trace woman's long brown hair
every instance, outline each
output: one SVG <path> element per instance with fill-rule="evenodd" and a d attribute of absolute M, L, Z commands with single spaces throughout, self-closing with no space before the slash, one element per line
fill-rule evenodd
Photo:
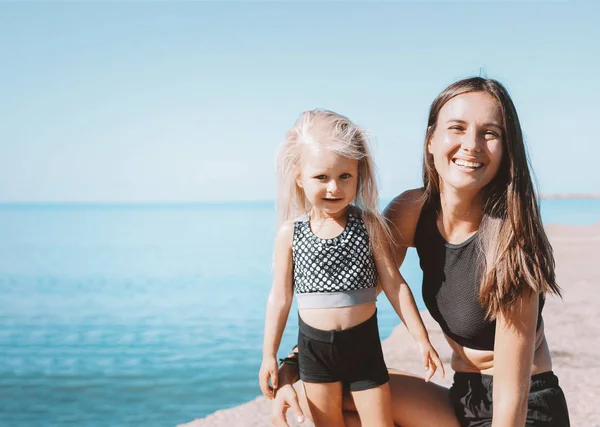
<path fill-rule="evenodd" d="M 542 224 L 538 201 L 530 172 L 529 162 L 520 124 L 515 107 L 505 87 L 496 80 L 474 77 L 455 82 L 438 95 L 431 105 L 424 147 L 423 176 L 426 203 L 430 203 L 440 208 L 440 177 L 435 169 L 432 155 L 428 153 L 427 146 L 435 131 L 440 110 L 451 99 L 467 92 L 484 92 L 494 97 L 502 109 L 504 130 L 503 139 L 503 156 L 499 171 L 492 181 L 483 190 L 483 217 L 479 232 L 479 243 L 485 264 L 481 280 L 479 299 L 489 318 L 495 318 L 499 313 L 509 315 L 525 291 L 544 295 L 549 292 L 560 295 L 560 287 L 556 284 L 553 251 Z"/>

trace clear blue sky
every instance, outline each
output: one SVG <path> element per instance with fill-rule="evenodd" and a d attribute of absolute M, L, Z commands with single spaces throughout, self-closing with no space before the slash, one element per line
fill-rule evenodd
<path fill-rule="evenodd" d="M 0 202 L 56 201 L 97 202 L 261 200 L 275 198 L 274 154 L 285 133 L 302 110 L 320 107 L 337 110 L 373 132 L 383 197 L 388 198 L 408 188 L 420 185 L 421 150 L 428 107 L 439 91 L 456 79 L 479 74 L 479 67 L 508 86 L 519 111 L 541 193 L 600 192 L 598 124 L 600 120 L 600 1 L 528 2 L 339 2 L 323 3 L 264 2 L 210 3 L 194 2 L 0 3 Z"/>

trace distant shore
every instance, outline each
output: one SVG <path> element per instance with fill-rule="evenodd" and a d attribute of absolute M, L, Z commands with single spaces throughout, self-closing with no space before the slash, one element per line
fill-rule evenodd
<path fill-rule="evenodd" d="M 549 225 L 546 229 L 555 252 L 557 280 L 562 289 L 563 298 L 548 297 L 544 310 L 544 325 L 553 360 L 553 368 L 565 393 L 569 408 L 572 426 L 600 427 L 600 414 L 597 410 L 596 398 L 600 393 L 600 363 L 598 359 L 600 352 L 600 324 L 597 320 L 600 295 L 596 290 L 600 284 L 600 264 L 596 261 L 600 250 L 600 221 L 592 225 L 581 226 Z M 258 397 L 251 402 L 229 409 L 218 411 L 204 418 L 179 426 L 183 427 L 258 426 L 269 426 L 270 402 L 263 397 Z M 383 343 L 384 354 L 388 367 L 421 374 L 421 365 L 413 346 L 405 343 L 412 341 L 404 327 L 398 326 Z M 425 310 L 422 314 L 432 340 L 438 350 L 446 368 L 446 379 L 434 376 L 434 381 L 445 386 L 451 385 L 452 374 L 450 367 L 450 349 L 437 324 Z M 297 424 L 289 417 L 290 426 L 310 427 L 312 423 Z M 187 420 L 172 420 L 177 423 Z"/>
<path fill-rule="evenodd" d="M 594 194 L 585 194 L 567 193 L 562 194 L 544 194 L 540 195 L 541 200 L 552 199 L 600 199 L 600 193 Z"/>

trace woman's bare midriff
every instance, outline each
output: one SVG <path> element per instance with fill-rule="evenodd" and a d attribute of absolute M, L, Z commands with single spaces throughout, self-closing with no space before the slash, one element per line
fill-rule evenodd
<path fill-rule="evenodd" d="M 347 307 L 320 309 L 305 309 L 299 310 L 300 316 L 305 323 L 317 329 L 326 330 L 344 330 L 352 327 L 364 322 L 374 315 L 376 308 L 375 302 Z"/>
<path fill-rule="evenodd" d="M 451 365 L 452 369 L 456 372 L 470 372 L 493 375 L 494 362 L 493 351 L 477 350 L 465 347 L 458 344 L 447 336 L 446 338 L 453 350 Z M 538 374 L 552 370 L 552 363 L 549 348 L 545 337 L 543 323 L 536 333 L 536 339 L 534 356 L 532 370 L 532 375 Z"/>

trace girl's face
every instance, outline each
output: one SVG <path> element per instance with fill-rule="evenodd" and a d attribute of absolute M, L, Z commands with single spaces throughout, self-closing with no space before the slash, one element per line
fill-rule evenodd
<path fill-rule="evenodd" d="M 479 191 L 492 181 L 498 172 L 502 160 L 504 131 L 502 111 L 496 99 L 488 93 L 482 92 L 469 92 L 457 96 L 451 99 L 440 109 L 437 120 L 436 128 L 428 144 L 428 151 L 433 157 L 435 168 L 439 175 L 441 188 L 449 186 L 459 190 L 468 190 Z"/>
<path fill-rule="evenodd" d="M 342 156 L 319 146 L 305 147 L 301 157 L 300 173 L 297 179 L 297 184 L 302 188 L 309 202 L 322 213 L 330 216 L 341 212 L 355 199 L 358 181 L 358 160 Z"/>

